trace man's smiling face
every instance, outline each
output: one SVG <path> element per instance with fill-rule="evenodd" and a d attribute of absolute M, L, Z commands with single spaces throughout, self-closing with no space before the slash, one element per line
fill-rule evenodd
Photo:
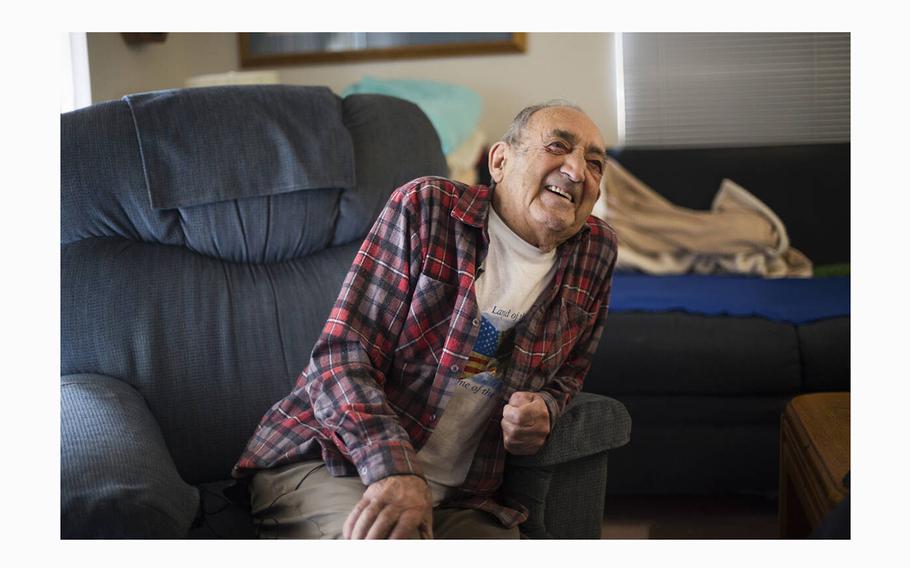
<path fill-rule="evenodd" d="M 546 107 L 532 114 L 519 141 L 512 145 L 502 141 L 495 143 L 490 151 L 490 165 L 492 177 L 496 184 L 493 196 L 493 207 L 508 226 L 523 239 L 544 251 L 549 251 L 578 232 L 591 212 L 599 194 L 599 187 L 605 161 L 605 145 L 598 129 L 584 113 L 571 107 Z"/>

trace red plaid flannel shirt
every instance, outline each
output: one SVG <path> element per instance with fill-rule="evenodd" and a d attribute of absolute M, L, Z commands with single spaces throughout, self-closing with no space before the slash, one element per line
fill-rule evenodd
<path fill-rule="evenodd" d="M 467 186 L 436 177 L 424 177 L 397 188 L 361 246 L 313 352 L 309 366 L 300 376 L 293 391 L 265 414 L 232 472 L 239 479 L 259 470 L 313 458 L 320 453 L 332 475 L 358 475 L 368 485 L 392 474 L 422 474 L 415 454 L 428 439 L 442 415 L 452 387 L 461 374 L 478 335 L 480 315 L 473 284 L 487 250 L 486 220 L 493 190 L 484 186 Z M 517 325 L 512 358 L 503 374 L 502 406 L 516 390 L 539 392 L 546 401 L 553 425 L 574 393 L 580 389 L 603 330 L 617 249 L 615 234 L 603 221 L 590 216 L 580 232 L 557 248 L 557 269 L 552 283 Z M 526 520 L 528 512 L 519 504 L 506 505 L 496 491 L 501 486 L 505 456 L 499 407 L 489 418 L 468 475 L 452 504 L 489 511 L 510 527 Z"/>

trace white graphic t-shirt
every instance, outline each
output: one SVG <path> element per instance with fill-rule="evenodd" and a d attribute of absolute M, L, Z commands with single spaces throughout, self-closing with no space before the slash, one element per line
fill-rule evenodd
<path fill-rule="evenodd" d="M 479 333 L 469 360 L 455 386 L 442 417 L 428 441 L 417 456 L 429 481 L 436 506 L 444 498 L 448 489 L 460 486 L 465 479 L 488 418 L 500 402 L 501 379 L 499 366 L 508 363 L 513 343 L 513 328 L 551 281 L 555 270 L 555 250 L 545 254 L 512 232 L 491 207 L 489 212 L 488 231 L 490 241 L 482 272 L 475 282 L 475 291 L 481 316 Z"/>

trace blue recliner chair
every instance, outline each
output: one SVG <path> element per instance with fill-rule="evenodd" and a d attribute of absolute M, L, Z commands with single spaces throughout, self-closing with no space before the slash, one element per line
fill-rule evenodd
<path fill-rule="evenodd" d="M 165 91 L 133 95 L 62 115 L 61 260 L 61 533 L 64 538 L 253 537 L 254 533 L 248 509 L 225 496 L 231 468 L 264 411 L 288 392 L 304 366 L 361 240 L 393 189 L 414 177 L 448 172 L 438 138 L 426 116 L 413 103 L 378 95 L 353 95 L 341 100 L 325 87 L 244 86 Z M 511 460 L 503 490 L 532 512 L 521 530 L 528 537 L 599 538 L 605 491 L 607 450 L 627 442 L 630 418 L 621 404 L 609 398 L 581 393 L 575 399 L 539 455 Z"/>

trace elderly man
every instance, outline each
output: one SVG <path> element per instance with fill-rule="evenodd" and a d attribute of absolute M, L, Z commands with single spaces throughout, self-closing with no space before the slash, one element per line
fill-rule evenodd
<path fill-rule="evenodd" d="M 579 108 L 560 100 L 522 109 L 502 140 L 491 146 L 488 159 L 494 187 L 468 186 L 441 178 L 419 178 L 396 190 L 359 250 L 312 355 L 294 390 L 265 414 L 232 473 L 237 478 L 250 477 L 252 508 L 261 536 L 309 538 L 515 538 L 527 512 L 498 498 L 506 452 L 522 455 L 538 452 L 570 398 L 580 389 L 603 329 L 616 254 L 616 236 L 605 223 L 589 215 L 598 197 L 606 146 L 596 126 Z"/>

